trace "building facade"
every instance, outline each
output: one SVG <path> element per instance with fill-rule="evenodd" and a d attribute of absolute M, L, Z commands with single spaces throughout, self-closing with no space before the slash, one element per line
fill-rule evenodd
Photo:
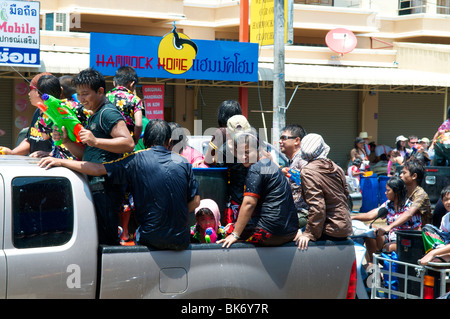
<path fill-rule="evenodd" d="M 286 123 L 299 123 L 308 131 L 322 134 L 331 148 L 330 157 L 342 166 L 346 165 L 355 137 L 365 130 L 377 144 L 393 146 L 397 135 L 414 135 L 431 138 L 446 116 L 447 94 L 450 81 L 450 0 L 427 1 L 423 0 L 293 0 L 293 43 L 285 46 L 286 112 Z M 38 68 L 12 68 L 0 65 L 0 127 L 7 133 L 0 137 L 0 145 L 13 146 L 20 129 L 26 125 L 34 109 L 28 102 L 25 78 L 29 80 L 36 74 L 46 71 L 58 75 L 74 75 L 89 66 L 90 36 L 91 32 L 155 36 L 161 37 L 170 32 L 175 22 L 177 30 L 193 39 L 206 40 L 239 41 L 242 1 L 249 1 L 251 11 L 251 0 L 144 0 L 129 0 L 125 9 L 122 1 L 46 0 L 40 2 L 40 44 L 41 62 Z M 252 82 L 141 78 L 141 84 L 165 84 L 164 117 L 167 121 L 176 121 L 195 135 L 202 134 L 209 128 L 217 126 L 217 108 L 224 99 L 240 99 L 240 87 L 248 90 L 247 115 L 251 124 L 267 133 L 267 139 L 271 141 L 273 106 L 274 46 L 259 46 L 258 60 L 259 82 Z M 353 32 L 357 40 L 356 49 L 343 55 L 331 50 L 324 41 L 328 32 L 337 28 L 344 28 Z M 112 76 L 106 76 L 108 88 L 112 88 Z M 142 98 L 142 90 L 138 89 L 138 93 Z"/>

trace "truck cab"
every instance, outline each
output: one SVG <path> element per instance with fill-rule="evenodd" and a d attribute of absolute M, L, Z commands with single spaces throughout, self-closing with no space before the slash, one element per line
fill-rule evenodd
<path fill-rule="evenodd" d="M 38 298 L 94 298 L 96 291 L 96 277 L 98 244 L 96 230 L 96 220 L 91 195 L 83 176 L 69 170 L 60 168 L 44 171 L 37 168 L 38 159 L 16 156 L 4 156 L 0 168 L 0 202 L 4 203 L 0 208 L 0 243 L 3 248 L 0 252 L 0 298 L 28 298 L 34 296 Z M 71 289 L 79 286 L 79 289 Z"/>

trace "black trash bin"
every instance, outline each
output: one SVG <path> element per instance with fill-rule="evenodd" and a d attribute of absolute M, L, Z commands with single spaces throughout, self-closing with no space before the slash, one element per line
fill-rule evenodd
<path fill-rule="evenodd" d="M 201 199 L 210 199 L 214 200 L 217 204 L 219 208 L 221 215 L 221 219 L 222 221 L 224 212 L 227 202 L 227 200 L 228 168 L 193 168 L 194 175 L 199 185 L 199 194 Z M 194 214 L 190 214 L 189 219 L 191 226 L 195 224 L 195 218 Z"/>
<path fill-rule="evenodd" d="M 401 230 L 396 232 L 397 236 L 397 250 L 398 260 L 404 262 L 413 264 L 417 264 L 417 261 L 422 258 L 425 252 L 422 236 L 422 231 L 418 230 Z M 408 284 L 407 292 L 414 295 L 419 296 L 420 294 L 420 282 L 413 281 L 409 281 Z M 408 277 L 416 277 L 416 273 L 414 268 L 408 267 Z M 404 293 L 404 279 L 399 277 L 399 291 Z M 405 273 L 404 265 L 398 265 L 399 273 Z"/>

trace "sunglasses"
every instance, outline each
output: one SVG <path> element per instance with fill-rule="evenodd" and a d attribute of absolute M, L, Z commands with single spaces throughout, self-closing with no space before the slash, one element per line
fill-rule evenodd
<path fill-rule="evenodd" d="M 281 137 L 280 135 L 280 140 L 284 140 L 283 141 L 290 139 L 294 139 L 298 137 L 294 136 L 290 136 L 282 135 Z"/>

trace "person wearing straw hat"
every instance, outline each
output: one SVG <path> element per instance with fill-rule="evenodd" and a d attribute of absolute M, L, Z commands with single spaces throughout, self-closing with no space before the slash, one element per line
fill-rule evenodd
<path fill-rule="evenodd" d="M 364 141 L 364 148 L 367 155 L 368 157 L 371 153 L 371 149 L 370 151 L 369 143 L 372 138 L 372 136 L 369 136 L 367 132 L 360 132 L 359 137 L 363 139 Z"/>

